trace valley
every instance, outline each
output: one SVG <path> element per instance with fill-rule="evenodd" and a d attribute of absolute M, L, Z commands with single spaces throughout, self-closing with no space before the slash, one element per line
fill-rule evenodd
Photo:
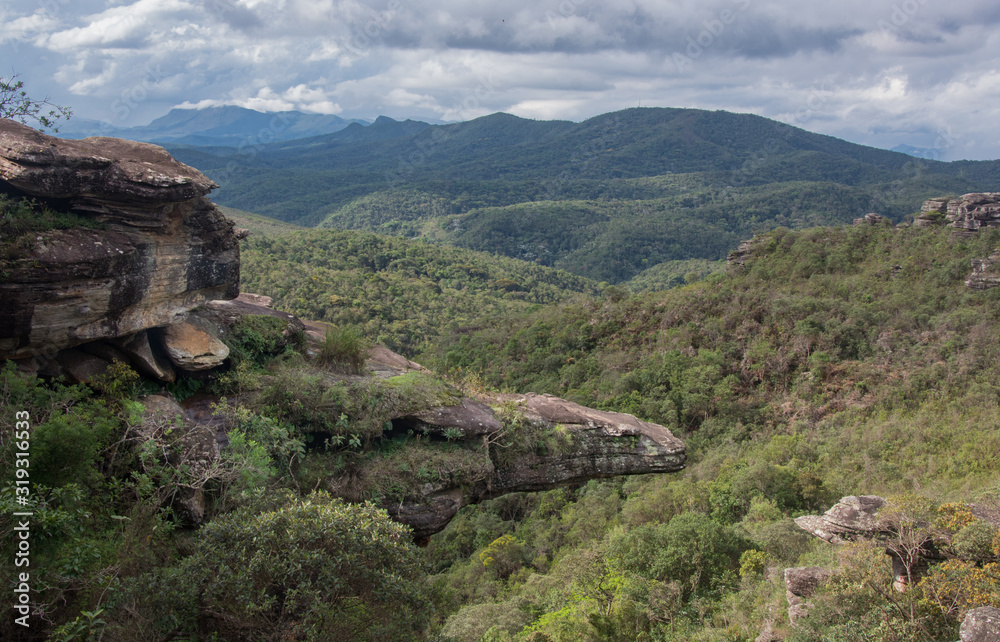
<path fill-rule="evenodd" d="M 954 640 L 971 612 L 1000 605 L 1000 314 L 1000 161 L 938 163 L 848 143 L 754 116 L 683 109 L 631 109 L 580 122 L 527 120 L 501 113 L 452 126 L 382 119 L 317 136 L 252 146 L 170 144 L 169 152 L 125 141 L 101 150 L 88 141 L 57 141 L 5 120 L 0 132 L 0 267 L 4 297 L 0 410 L 9 425 L 18 411 L 32 415 L 34 596 L 45 632 L 0 629 L 5 639 L 532 640 Z M 13 532 L 15 446 L 2 440 L 4 534 Z"/>

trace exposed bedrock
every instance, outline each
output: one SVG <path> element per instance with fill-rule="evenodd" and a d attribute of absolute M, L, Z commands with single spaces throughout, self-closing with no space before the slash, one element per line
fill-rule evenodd
<path fill-rule="evenodd" d="M 210 300 L 234 298 L 239 292 L 239 245 L 233 226 L 205 196 L 216 185 L 200 172 L 173 159 L 164 149 L 154 145 L 110 138 L 90 138 L 74 142 L 51 137 L 13 121 L 0 119 L 0 192 L 13 196 L 28 196 L 53 209 L 80 215 L 98 222 L 101 229 L 79 228 L 37 232 L 9 247 L 3 260 L 4 277 L 0 283 L 0 358 L 54 357 L 58 350 L 101 339 L 121 338 L 178 321 L 190 310 Z"/>
<path fill-rule="evenodd" d="M 403 418 L 417 421 L 428 432 L 443 432 L 450 429 L 467 441 L 488 443 L 512 428 L 498 420 L 488 404 L 505 404 L 513 407 L 536 434 L 548 434 L 557 446 L 505 457 L 500 447 L 490 445 L 487 477 L 471 485 L 440 483 L 424 485 L 419 501 L 407 501 L 386 507 L 394 518 L 413 527 L 416 539 L 423 539 L 443 529 L 463 506 L 512 492 L 539 491 L 586 482 L 591 479 L 640 474 L 675 472 L 685 467 L 684 444 L 663 426 L 642 421 L 629 414 L 599 411 L 554 396 L 530 394 L 519 395 L 492 395 L 479 400 L 466 398 L 458 405 L 424 411 Z"/>

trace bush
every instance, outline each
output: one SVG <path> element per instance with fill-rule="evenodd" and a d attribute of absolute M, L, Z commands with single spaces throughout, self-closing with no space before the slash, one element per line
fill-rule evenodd
<path fill-rule="evenodd" d="M 196 622 L 228 639 L 276 640 L 364 640 L 413 639 L 429 617 L 429 605 L 422 592 L 419 550 L 411 543 L 409 529 L 390 520 L 386 512 L 371 505 L 350 505 L 321 491 L 300 499 L 288 492 L 266 503 L 282 505 L 257 512 L 252 501 L 231 514 L 217 518 L 203 529 L 196 552 L 182 562 L 175 573 L 166 575 L 163 589 L 187 600 L 183 629 L 192 634 Z"/>
<path fill-rule="evenodd" d="M 324 343 L 317 358 L 320 364 L 333 370 L 347 374 L 361 374 L 369 353 L 368 343 L 363 339 L 359 330 L 351 327 L 337 328 L 331 327 L 327 331 Z"/>

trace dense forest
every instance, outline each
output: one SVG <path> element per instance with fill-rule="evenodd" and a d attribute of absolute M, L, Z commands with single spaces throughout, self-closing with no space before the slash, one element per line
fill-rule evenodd
<path fill-rule="evenodd" d="M 295 230 L 277 225 L 244 242 L 244 289 L 275 297 L 275 306 L 335 324 L 325 360 L 304 355 L 301 344 L 252 317 L 232 335 L 230 371 L 210 380 L 180 380 L 167 388 L 179 399 L 204 391 L 236 398 L 227 446 L 211 486 L 208 526 L 186 529 L 167 501 L 193 474 L 161 458 L 133 432 L 141 414 L 138 396 L 163 390 L 125 367 L 88 386 L 47 383 L 5 367 L 0 373 L 0 408 L 28 408 L 35 420 L 32 478 L 39 486 L 37 559 L 51 639 L 193 639 L 197 631 L 215 630 L 224 639 L 653 640 L 752 640 L 764 629 L 790 640 L 954 640 L 961 617 L 974 605 L 999 605 L 1000 534 L 963 508 L 967 501 L 998 508 L 998 290 L 973 291 L 964 284 L 972 260 L 988 256 L 1000 243 L 997 230 L 964 237 L 947 230 L 876 226 L 779 229 L 756 238 L 742 268 L 705 262 L 667 263 L 631 284 L 603 285 L 532 263 L 364 232 Z M 463 390 L 536 391 L 667 425 L 688 447 L 688 467 L 682 473 L 611 479 L 541 493 L 513 494 L 466 508 L 421 550 L 374 505 L 345 503 L 316 488 L 318 466 L 378 468 L 359 497 L 380 498 L 414 470 L 472 457 L 451 444 L 380 438 L 390 409 L 423 398 L 444 398 Z M 897 510 L 920 517 L 947 556 L 905 594 L 888 590 L 890 559 L 871 541 L 837 549 L 804 533 L 791 518 L 821 512 L 849 494 L 883 494 Z M 438 374 L 367 384 L 343 374 L 367 337 L 391 344 Z M 788 627 L 781 569 L 809 564 L 839 569 L 798 627 Z M 13 445 L 4 442 L 4 533 L 11 533 Z M 330 441 L 320 449 L 309 439 L 320 426 Z"/>

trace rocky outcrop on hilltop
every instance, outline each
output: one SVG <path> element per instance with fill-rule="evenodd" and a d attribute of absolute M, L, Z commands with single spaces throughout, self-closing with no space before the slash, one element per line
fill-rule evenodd
<path fill-rule="evenodd" d="M 931 227 L 941 225 L 967 232 L 975 232 L 982 228 L 1000 226 L 1000 191 L 990 193 L 969 193 L 956 198 L 936 198 L 925 201 L 920 212 L 915 218 L 914 224 L 918 227 Z"/>
<path fill-rule="evenodd" d="M 14 256 L 5 256 L 3 281 L 0 285 L 0 358 L 23 360 L 44 356 L 33 369 L 51 368 L 58 351 L 103 339 L 119 341 L 118 349 L 134 344 L 139 352 L 153 343 L 148 371 L 161 381 L 172 381 L 170 369 L 154 363 L 161 355 L 160 337 L 145 332 L 181 321 L 190 310 L 208 301 L 236 297 L 239 283 L 239 245 L 232 225 L 205 196 L 216 185 L 198 171 L 177 161 L 157 145 L 107 138 L 93 138 L 77 141 L 55 139 L 11 120 L 0 120 L 0 192 L 16 197 L 32 197 L 53 210 L 75 213 L 100 223 L 102 229 L 52 230 L 34 234 Z"/>
<path fill-rule="evenodd" d="M 74 381 L 95 381 L 117 361 L 129 364 L 145 378 L 166 384 L 181 379 L 207 379 L 233 363 L 232 350 L 249 350 L 241 341 L 251 334 L 267 344 L 252 349 L 274 355 L 292 343 L 308 358 L 321 352 L 328 327 L 273 309 L 268 297 L 239 293 L 239 232 L 205 196 L 216 185 L 195 169 L 179 163 L 158 146 L 104 137 L 73 141 L 52 138 L 10 120 L 0 120 L 0 195 L 35 198 L 40 206 L 94 220 L 100 228 L 53 229 L 3 240 L 0 324 L 0 359 L 14 359 L 22 371 Z M 418 539 L 442 530 L 462 506 L 510 492 L 543 490 L 596 478 L 680 470 L 685 462 L 684 445 L 665 428 L 625 414 L 598 411 L 543 394 L 465 396 L 408 359 L 379 346 L 370 350 L 365 373 L 308 372 L 343 394 L 382 393 L 398 405 L 381 429 L 444 461 L 429 477 L 422 462 L 398 470 L 404 497 L 379 498 L 396 519 L 412 526 Z M 205 519 L 204 484 L 226 474 L 221 451 L 227 445 L 226 424 L 206 398 L 199 412 L 190 413 L 163 391 L 143 400 L 146 416 L 133 438 L 156 445 L 164 464 L 176 470 L 179 479 L 165 498 L 188 525 Z M 331 471 L 324 481 L 329 491 L 352 490 L 341 472 Z M 409 385 L 447 392 L 409 399 L 403 390 Z"/>

